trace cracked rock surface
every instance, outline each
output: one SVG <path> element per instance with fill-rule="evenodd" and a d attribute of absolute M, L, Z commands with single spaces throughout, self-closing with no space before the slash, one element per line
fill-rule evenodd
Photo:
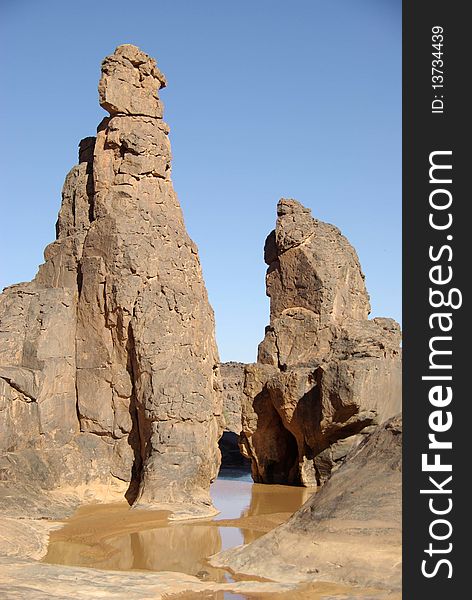
<path fill-rule="evenodd" d="M 251 460 L 254 481 L 264 483 L 299 484 L 309 486 L 322 485 L 342 462 L 351 448 L 355 446 L 380 423 L 401 411 L 401 368 L 400 327 L 394 320 L 385 318 L 368 319 L 370 304 L 360 264 L 355 250 L 336 227 L 313 218 L 309 210 L 293 199 L 283 199 L 278 203 L 276 228 L 267 238 L 263 255 L 267 264 L 266 287 L 270 302 L 270 323 L 259 347 L 257 363 L 246 366 L 242 405 L 241 452 Z"/>
<path fill-rule="evenodd" d="M 217 476 L 220 459 L 217 443 L 221 427 L 221 399 L 213 312 L 209 304 L 196 247 L 188 235 L 171 179 L 171 150 L 159 92 L 167 83 L 154 60 L 133 45 L 122 45 L 103 61 L 99 90 L 100 105 L 111 114 L 100 123 L 96 138 L 86 138 L 80 143 L 79 162 L 66 177 L 57 225 L 57 239 L 45 249 L 45 261 L 34 280 L 6 288 L 0 297 L 0 480 L 3 487 L 19 490 L 22 485 L 44 490 L 67 487 L 88 489 L 88 493 L 102 498 L 102 489 L 122 494 L 137 507 L 168 508 L 178 517 L 207 515 L 214 512 L 209 495 L 210 481 Z"/>

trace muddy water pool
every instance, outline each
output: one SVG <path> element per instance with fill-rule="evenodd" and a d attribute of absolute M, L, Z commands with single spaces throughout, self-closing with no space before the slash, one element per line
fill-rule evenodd
<path fill-rule="evenodd" d="M 161 511 L 134 511 L 125 503 L 82 506 L 61 528 L 51 532 L 49 547 L 43 562 L 55 564 L 90 567 L 111 570 L 173 571 L 196 576 L 201 579 L 224 582 L 233 580 L 226 570 L 215 568 L 208 564 L 207 557 L 222 550 L 250 542 L 284 521 L 305 502 L 313 491 L 306 488 L 287 486 L 254 484 L 247 472 L 225 469 L 211 487 L 211 493 L 214 505 L 221 512 L 212 519 L 174 522 L 168 520 L 168 513 Z"/>

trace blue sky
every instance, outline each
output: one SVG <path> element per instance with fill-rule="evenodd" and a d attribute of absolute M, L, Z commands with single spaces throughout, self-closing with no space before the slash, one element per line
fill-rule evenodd
<path fill-rule="evenodd" d="M 161 94 L 166 107 L 165 118 L 171 128 L 174 185 L 182 205 L 188 230 L 198 245 L 205 279 L 216 317 L 218 343 L 222 360 L 253 361 L 268 320 L 268 300 L 265 295 L 263 243 L 275 222 L 275 206 L 280 197 L 294 197 L 310 208 L 316 217 L 337 225 L 357 249 L 366 277 L 374 315 L 401 318 L 401 8 L 400 0 L 271 0 L 180 0 L 131 2 L 2 0 L 0 10 L 2 58 L 0 64 L 3 93 L 0 100 L 2 184 L 0 190 L 0 287 L 33 278 L 45 247 L 53 238 L 63 179 L 76 160 L 79 139 L 93 134 L 105 112 L 98 106 L 97 89 L 101 60 L 121 43 L 134 43 L 156 59 L 169 84 Z"/>

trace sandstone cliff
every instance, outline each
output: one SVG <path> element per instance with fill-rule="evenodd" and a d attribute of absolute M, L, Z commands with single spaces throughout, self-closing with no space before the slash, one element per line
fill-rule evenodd
<path fill-rule="evenodd" d="M 171 150 L 158 91 L 167 84 L 155 61 L 133 45 L 123 45 L 103 61 L 99 90 L 100 105 L 110 113 L 99 126 L 97 136 L 80 142 L 79 162 L 66 177 L 57 225 L 57 239 L 45 249 L 45 262 L 32 282 L 8 287 L 0 297 L 0 478 L 5 485 L 32 484 L 45 490 L 64 487 L 123 490 L 136 506 L 169 508 L 179 515 L 212 513 L 208 484 L 217 475 L 220 459 L 217 442 L 220 434 L 221 402 L 213 313 L 207 298 L 196 247 L 187 234 L 180 207 L 171 182 Z"/>
<path fill-rule="evenodd" d="M 270 298 L 270 323 L 259 349 L 257 363 L 246 367 L 243 400 L 242 453 L 252 460 L 252 474 L 256 482 L 322 485 L 351 449 L 377 424 L 401 411 L 401 374 L 400 329 L 395 320 L 380 318 L 369 320 L 370 304 L 358 258 L 354 249 L 336 227 L 312 218 L 310 211 L 294 200 L 283 199 L 278 204 L 276 229 L 267 237 L 264 253 L 268 269 L 266 279 L 267 293 Z"/>

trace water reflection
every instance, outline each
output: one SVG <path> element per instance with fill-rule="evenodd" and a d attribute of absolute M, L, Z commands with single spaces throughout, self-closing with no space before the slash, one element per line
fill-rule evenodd
<path fill-rule="evenodd" d="M 156 528 L 118 535 L 110 539 L 98 539 L 84 543 L 61 539 L 56 539 L 58 535 L 53 533 L 44 561 L 49 563 L 91 567 L 109 570 L 141 570 L 181 572 L 216 581 L 226 581 L 225 572 L 219 569 L 215 569 L 207 564 L 206 558 L 224 548 L 242 543 L 242 536 L 238 528 L 228 528 L 222 533 L 217 526 L 192 524 L 192 525 L 173 524 L 169 526 L 163 525 Z"/>
<path fill-rule="evenodd" d="M 44 560 L 49 563 L 91 567 L 114 570 L 176 571 L 215 581 L 224 581 L 228 579 L 226 571 L 212 567 L 206 562 L 208 557 L 222 550 L 252 541 L 284 520 L 304 503 L 312 491 L 302 488 L 274 485 L 255 484 L 239 479 L 228 480 L 219 478 L 212 486 L 212 495 L 215 506 L 222 512 L 213 520 L 188 522 L 168 522 L 166 513 L 150 513 L 146 511 L 133 511 L 126 505 L 93 506 L 83 507 L 70 519 L 62 529 L 52 532 L 47 555 Z"/>
<path fill-rule="evenodd" d="M 224 581 L 224 574 L 217 569 L 206 566 L 206 557 L 222 549 L 221 537 L 217 527 L 201 525 L 182 526 L 176 525 L 150 530 L 137 532 L 110 540 L 109 544 L 113 551 L 113 555 L 100 563 L 100 568 L 109 569 L 168 571 L 182 572 L 219 581 Z"/>
<path fill-rule="evenodd" d="M 252 481 L 224 479 L 218 478 L 212 485 L 210 490 L 212 499 L 215 506 L 220 512 L 215 518 L 218 520 L 231 519 L 237 519 L 241 517 L 242 513 L 248 509 L 251 503 L 251 498 L 255 485 Z"/>
<path fill-rule="evenodd" d="M 247 508 L 243 510 L 240 516 L 257 516 L 278 513 L 293 513 L 313 494 L 315 490 L 310 488 L 276 485 L 252 484 L 250 492 L 250 502 Z"/>

